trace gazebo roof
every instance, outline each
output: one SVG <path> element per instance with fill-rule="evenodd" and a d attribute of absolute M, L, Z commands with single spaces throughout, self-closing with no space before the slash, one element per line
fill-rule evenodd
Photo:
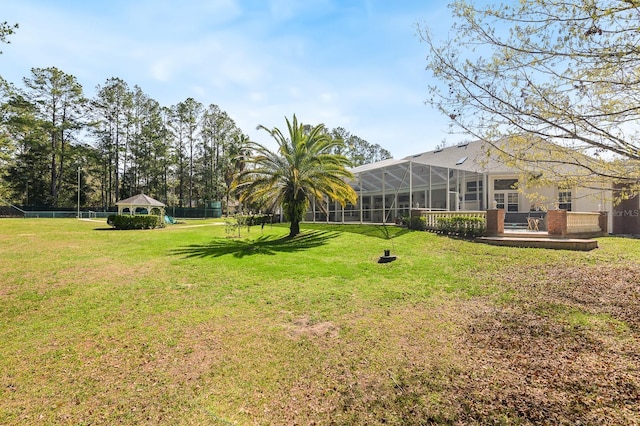
<path fill-rule="evenodd" d="M 140 206 L 161 207 L 165 207 L 167 206 L 163 203 L 150 197 L 143 193 L 121 200 L 115 203 L 117 205 L 131 205 Z"/>

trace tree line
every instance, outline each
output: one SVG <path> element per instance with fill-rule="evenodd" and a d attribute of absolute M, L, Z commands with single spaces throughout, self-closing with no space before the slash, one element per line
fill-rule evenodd
<path fill-rule="evenodd" d="M 171 206 L 186 207 L 205 207 L 215 200 L 228 202 L 235 196 L 230 189 L 235 176 L 245 168 L 252 153 L 249 138 L 226 112 L 215 104 L 205 105 L 191 97 L 168 108 L 152 98 L 137 85 L 131 87 L 121 78 L 110 78 L 97 87 L 93 97 L 87 97 L 77 78 L 54 67 L 32 69 L 30 75 L 24 78 L 20 87 L 0 77 L 0 198 L 27 208 L 59 208 L 76 206 L 78 193 L 81 207 L 107 211 L 119 200 L 142 192 Z M 390 158 L 391 154 L 377 144 L 372 144 L 340 127 L 325 131 L 330 138 L 342 141 L 334 146 L 334 153 L 344 155 L 353 166 Z"/>

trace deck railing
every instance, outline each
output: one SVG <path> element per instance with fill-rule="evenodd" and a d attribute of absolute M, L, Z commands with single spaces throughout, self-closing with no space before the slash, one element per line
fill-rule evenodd
<path fill-rule="evenodd" d="M 599 222 L 600 213 L 581 212 L 567 212 L 567 234 L 578 234 L 596 232 L 600 232 L 601 230 Z"/>
<path fill-rule="evenodd" d="M 412 209 L 412 216 L 419 216 L 425 218 L 425 223 L 426 229 L 431 230 L 437 229 L 438 221 L 439 218 L 461 217 L 478 218 L 486 219 L 486 211 L 435 211 L 428 209 Z"/>
<path fill-rule="evenodd" d="M 568 235 L 587 234 L 596 234 L 604 231 L 600 228 L 600 218 L 601 214 L 597 212 L 566 212 L 566 232 Z M 486 219 L 486 211 L 434 211 L 427 209 L 411 209 L 411 217 L 424 217 L 426 229 L 435 231 L 438 227 L 438 218 L 460 217 L 481 218 Z"/>

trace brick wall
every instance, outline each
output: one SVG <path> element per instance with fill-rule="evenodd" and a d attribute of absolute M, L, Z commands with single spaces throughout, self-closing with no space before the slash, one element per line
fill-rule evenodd
<path fill-rule="evenodd" d="M 549 235 L 558 236 L 567 236 L 567 210 L 549 210 L 546 217 L 547 219 L 547 229 Z"/>
<path fill-rule="evenodd" d="M 504 234 L 504 222 L 505 214 L 504 209 L 491 209 L 486 211 L 486 229 L 485 234 L 488 236 L 496 236 Z"/>

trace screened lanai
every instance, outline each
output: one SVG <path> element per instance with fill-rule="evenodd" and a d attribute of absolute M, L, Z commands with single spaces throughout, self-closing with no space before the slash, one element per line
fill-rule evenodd
<path fill-rule="evenodd" d="M 330 200 L 325 205 L 328 215 L 319 206 L 312 204 L 305 220 L 309 221 L 391 223 L 396 222 L 404 216 L 408 216 L 411 208 L 421 208 L 435 211 L 482 210 L 487 209 L 487 173 L 490 169 L 495 172 L 499 166 L 488 160 L 480 148 L 481 144 L 463 144 L 399 159 L 391 159 L 357 167 L 352 170 L 354 178 L 350 183 L 359 196 L 355 205 L 347 205 L 343 210 L 339 203 Z"/>

